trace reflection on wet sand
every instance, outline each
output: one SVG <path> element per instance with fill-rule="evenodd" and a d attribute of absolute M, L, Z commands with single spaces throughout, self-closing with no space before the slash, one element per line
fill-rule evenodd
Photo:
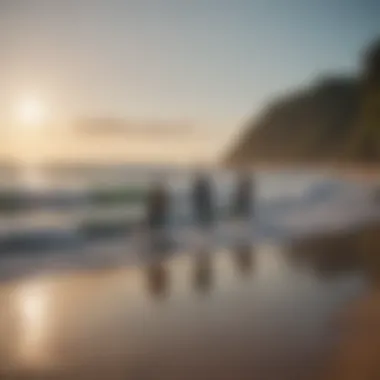
<path fill-rule="evenodd" d="M 169 278 L 168 269 L 166 268 L 168 257 L 171 247 L 171 243 L 164 231 L 159 231 L 159 233 L 150 236 L 150 248 L 148 254 L 148 258 L 149 264 L 147 265 L 145 270 L 146 274 L 148 291 L 153 298 L 163 298 L 169 292 Z"/>
<path fill-rule="evenodd" d="M 46 378 L 53 373 L 60 379 L 190 379 L 261 379 L 266 380 L 321 379 L 378 379 L 380 328 L 380 262 L 378 251 L 380 236 L 377 229 L 364 229 L 355 233 L 326 236 L 294 242 L 288 246 L 257 246 L 254 251 L 247 245 L 236 246 L 231 252 L 218 252 L 207 246 L 183 256 L 170 255 L 170 244 L 156 244 L 157 250 L 149 253 L 145 267 L 131 267 L 46 276 L 0 285 L 0 378 Z M 155 300 L 163 298 L 165 302 L 158 304 Z"/>
<path fill-rule="evenodd" d="M 19 318 L 20 326 L 18 345 L 18 360 L 27 365 L 31 364 L 36 365 L 45 361 L 44 355 L 49 351 L 44 345 L 47 340 L 47 335 L 49 332 L 48 320 L 49 306 L 51 303 L 49 300 L 50 296 L 48 288 L 42 284 L 29 284 L 26 288 L 20 287 L 13 295 L 19 311 L 20 319 Z"/>
<path fill-rule="evenodd" d="M 148 289 L 149 293 L 154 297 L 161 298 L 168 294 L 169 287 L 169 278 L 167 269 L 164 262 L 160 262 L 155 264 L 149 265 L 146 270 Z"/>
<path fill-rule="evenodd" d="M 329 380 L 372 380 L 380 378 L 380 258 L 379 254 L 380 250 L 380 228 L 369 228 L 357 235 L 358 256 L 359 256 L 368 276 L 368 282 L 370 285 L 368 292 L 347 307 L 339 316 L 337 325 L 340 333 L 340 339 L 333 355 L 325 378 Z"/>
<path fill-rule="evenodd" d="M 168 267 L 168 248 L 169 246 L 166 241 L 157 252 L 152 251 L 150 263 L 145 268 L 147 286 L 149 294 L 154 298 L 163 298 L 169 294 L 170 290 L 170 270 Z M 194 291 L 201 294 L 209 293 L 212 289 L 213 285 L 213 274 L 214 270 L 213 265 L 213 253 L 210 248 L 204 247 L 189 255 L 189 259 L 192 264 L 192 287 L 188 288 L 189 291 Z M 234 261 L 237 269 L 237 274 L 243 276 L 247 276 L 252 273 L 253 262 L 252 247 L 247 243 L 243 243 L 233 248 L 229 255 L 230 259 Z M 216 262 L 219 260 L 216 257 Z M 158 244 L 156 247 L 160 247 Z"/>
<path fill-rule="evenodd" d="M 197 292 L 202 293 L 207 293 L 211 291 L 213 283 L 212 260 L 211 254 L 207 248 L 196 253 L 194 260 L 194 287 Z"/>
<path fill-rule="evenodd" d="M 339 233 L 337 234 L 318 236 L 304 240 L 293 242 L 288 253 L 295 265 L 309 268 L 313 271 L 320 277 L 332 277 L 352 271 L 356 271 L 360 269 L 360 255 L 358 255 L 360 249 L 359 244 L 359 237 L 362 234 L 354 233 L 345 234 Z"/>
<path fill-rule="evenodd" d="M 252 248 L 250 245 L 246 244 L 241 244 L 234 249 L 234 256 L 237 268 L 239 272 L 243 275 L 247 275 L 251 274 L 253 266 L 253 259 Z"/>

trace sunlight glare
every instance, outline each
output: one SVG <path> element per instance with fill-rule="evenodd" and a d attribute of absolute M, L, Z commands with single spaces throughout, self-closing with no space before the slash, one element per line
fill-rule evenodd
<path fill-rule="evenodd" d="M 19 341 L 19 352 L 18 350 L 19 359 L 26 365 L 37 365 L 45 360 L 45 354 L 44 345 L 46 336 L 47 324 L 47 313 L 49 294 L 49 289 L 39 283 L 35 284 L 31 283 L 20 288 L 17 294 L 17 299 L 19 303 L 19 307 L 21 327 Z"/>
<path fill-rule="evenodd" d="M 19 121 L 23 126 L 32 127 L 37 127 L 42 125 L 46 120 L 47 114 L 47 110 L 45 105 L 39 98 L 35 97 L 26 97 L 17 105 L 16 112 L 16 116 Z"/>

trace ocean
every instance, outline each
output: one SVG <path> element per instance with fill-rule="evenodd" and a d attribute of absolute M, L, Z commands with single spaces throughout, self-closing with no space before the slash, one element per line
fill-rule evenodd
<path fill-rule="evenodd" d="M 0 377 L 6 379 L 162 379 L 249 379 L 253 377 L 265 380 L 323 379 L 331 367 L 343 370 L 356 366 L 356 361 L 341 362 L 335 351 L 339 348 L 345 359 L 353 346 L 361 353 L 375 337 L 379 300 L 375 285 L 378 268 L 379 206 L 373 195 L 374 187 L 341 179 L 327 174 L 296 171 L 254 173 L 257 184 L 256 210 L 252 220 L 236 220 L 230 216 L 230 198 L 234 188 L 234 173 L 209 171 L 218 207 L 218 216 L 211 228 L 203 229 L 194 222 L 188 198 L 193 173 L 185 170 L 167 170 L 107 167 L 83 171 L 35 172 L 3 182 L 3 200 L 12 195 L 10 203 L 2 203 L 0 257 Z M 170 220 L 165 231 L 147 232 L 137 226 L 144 216 L 144 195 L 151 182 L 164 177 L 171 194 Z M 96 203 L 92 196 L 94 189 L 119 194 Z M 347 325 L 358 314 L 374 318 L 372 324 L 365 320 Z M 368 332 L 358 336 L 357 329 Z"/>
<path fill-rule="evenodd" d="M 235 221 L 230 215 L 231 199 L 234 189 L 236 174 L 230 171 L 211 169 L 207 172 L 214 193 L 216 209 L 216 220 L 212 228 L 205 233 L 195 223 L 189 197 L 194 173 L 188 168 L 147 165 L 123 165 L 117 166 L 67 167 L 38 169 L 32 168 L 1 172 L 0 213 L 0 247 L 1 275 L 7 278 L 23 271 L 66 266 L 117 265 L 121 263 L 134 263 L 147 260 L 149 248 L 145 244 L 147 239 L 139 227 L 144 217 L 146 194 L 153 182 L 159 180 L 167 186 L 170 196 L 170 217 L 164 234 L 170 241 L 172 251 L 192 250 L 198 241 L 206 239 L 216 247 L 228 247 L 243 239 L 256 243 L 269 240 L 284 239 L 325 229 L 345 228 L 377 218 L 378 212 L 372 201 L 370 187 L 345 180 L 319 172 L 297 171 L 282 171 L 274 172 L 258 171 L 252 174 L 255 180 L 255 214 L 252 219 L 243 223 Z"/>

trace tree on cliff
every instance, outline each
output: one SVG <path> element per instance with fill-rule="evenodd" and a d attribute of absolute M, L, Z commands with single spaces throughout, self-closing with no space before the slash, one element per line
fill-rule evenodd
<path fill-rule="evenodd" d="M 361 105 L 359 123 L 359 127 L 363 132 L 363 137 L 356 142 L 357 146 L 364 151 L 368 160 L 380 160 L 380 40 L 370 47 L 364 58 L 362 86 Z"/>

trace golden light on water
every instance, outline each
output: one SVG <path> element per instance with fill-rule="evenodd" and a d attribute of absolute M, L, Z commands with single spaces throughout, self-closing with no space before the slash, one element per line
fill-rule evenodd
<path fill-rule="evenodd" d="M 24 286 L 20 287 L 17 296 L 21 327 L 20 335 L 18 341 L 18 349 L 17 355 L 22 364 L 28 366 L 37 366 L 45 362 L 46 348 L 45 346 L 47 329 L 48 307 L 50 294 L 49 289 L 42 284 L 37 283 L 35 284 L 31 283 Z"/>

